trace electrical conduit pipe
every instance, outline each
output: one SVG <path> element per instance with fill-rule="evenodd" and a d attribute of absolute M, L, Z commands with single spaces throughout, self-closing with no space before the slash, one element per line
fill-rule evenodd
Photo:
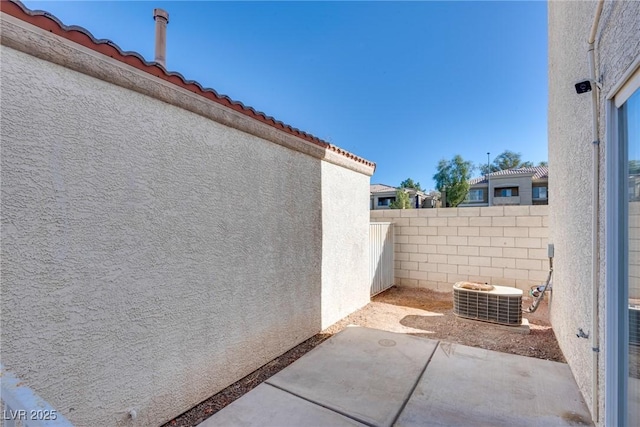
<path fill-rule="evenodd" d="M 598 0 L 594 19 L 588 41 L 588 56 L 590 72 L 589 77 L 594 87 L 591 94 L 592 126 L 593 140 L 592 145 L 593 159 L 592 163 L 593 169 L 593 191 L 592 236 L 592 328 L 591 336 L 592 352 L 592 407 L 593 421 L 597 426 L 599 418 L 599 383 L 598 379 L 599 371 L 599 288 L 598 284 L 599 270 L 599 238 L 598 234 L 599 220 L 599 162 L 599 129 L 598 96 L 599 84 L 596 76 L 595 53 L 595 41 L 603 6 L 605 0 Z"/>

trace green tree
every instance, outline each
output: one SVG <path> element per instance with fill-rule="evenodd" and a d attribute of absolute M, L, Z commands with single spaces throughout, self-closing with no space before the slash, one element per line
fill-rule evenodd
<path fill-rule="evenodd" d="M 414 189 L 419 191 L 423 191 L 421 187 L 419 182 L 415 182 L 410 178 L 408 178 L 400 183 L 400 188 L 407 188 Z"/>
<path fill-rule="evenodd" d="M 408 209 L 412 208 L 411 201 L 408 192 L 400 189 L 396 191 L 396 197 L 395 201 L 389 204 L 390 209 Z"/>
<path fill-rule="evenodd" d="M 533 163 L 529 161 L 522 162 L 522 158 L 521 153 L 517 153 L 510 150 L 506 150 L 493 159 L 492 164 L 485 164 L 479 165 L 480 174 L 486 175 L 490 173 L 502 170 L 512 169 L 516 168 L 533 167 Z M 547 162 L 540 162 L 537 166 L 547 166 Z"/>
<path fill-rule="evenodd" d="M 547 167 L 548 167 L 548 162 L 546 161 L 542 161 L 540 162 L 539 162 L 537 166 L 540 167 L 544 166 Z"/>
<path fill-rule="evenodd" d="M 500 170 L 504 170 L 516 168 L 521 167 L 526 167 L 521 159 L 521 153 L 517 153 L 510 150 L 506 150 L 496 157 L 493 162 L 496 167 Z M 532 163 L 526 162 L 530 165 Z"/>
<path fill-rule="evenodd" d="M 440 160 L 437 167 L 437 173 L 432 177 L 436 183 L 436 189 L 440 192 L 446 192 L 446 203 L 448 207 L 455 207 L 465 200 L 469 190 L 469 181 L 471 174 L 475 168 L 472 162 L 466 161 L 459 155 L 455 155 L 452 159 L 448 161 L 444 159 Z"/>

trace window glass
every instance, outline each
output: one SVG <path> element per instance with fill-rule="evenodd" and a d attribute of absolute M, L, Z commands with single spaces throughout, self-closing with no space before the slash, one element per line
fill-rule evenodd
<path fill-rule="evenodd" d="M 519 195 L 518 191 L 518 187 L 508 187 L 504 188 L 496 188 L 494 191 L 494 197 L 516 197 Z"/>
<path fill-rule="evenodd" d="M 378 199 L 378 206 L 389 206 L 394 200 L 395 202 L 395 197 L 384 197 Z"/>
<path fill-rule="evenodd" d="M 473 189 L 469 191 L 468 197 L 468 201 L 483 201 L 484 191 L 481 189 Z"/>
<path fill-rule="evenodd" d="M 536 199 L 547 199 L 547 187 L 533 187 L 533 198 Z"/>
<path fill-rule="evenodd" d="M 627 388 L 628 425 L 640 426 L 640 409 L 637 404 L 640 399 L 640 90 L 636 91 L 623 105 L 620 111 L 619 131 L 622 140 L 623 150 L 628 155 L 625 160 L 628 171 L 628 188 L 626 192 L 629 199 L 623 203 L 628 203 L 628 225 L 627 240 L 628 275 L 626 283 L 628 287 L 629 331 L 629 342 L 628 349 L 623 349 L 628 355 L 628 362 L 629 378 Z"/>

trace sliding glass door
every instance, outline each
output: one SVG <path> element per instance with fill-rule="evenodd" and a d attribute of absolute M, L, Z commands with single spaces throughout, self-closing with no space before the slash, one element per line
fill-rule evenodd
<path fill-rule="evenodd" d="M 621 309 L 628 309 L 628 315 L 622 320 L 628 323 L 619 329 L 629 336 L 620 341 L 625 348 L 621 348 L 622 362 L 627 364 L 628 376 L 625 387 L 623 382 L 623 392 L 621 397 L 626 400 L 628 419 L 628 426 L 640 426 L 640 90 L 636 90 L 622 105 L 618 112 L 619 122 L 618 127 L 619 131 L 621 151 L 626 182 L 623 183 L 621 202 L 625 204 L 622 212 L 626 211 L 626 233 L 622 233 L 622 238 L 626 234 L 626 255 L 626 276 L 622 282 L 620 291 L 627 302 Z"/>
<path fill-rule="evenodd" d="M 606 268 L 607 282 L 606 286 L 605 351 L 605 425 L 619 427 L 640 426 L 640 59 L 639 57 L 608 97 L 607 105 L 606 194 Z"/>
<path fill-rule="evenodd" d="M 606 383 L 605 412 L 606 425 L 619 426 L 640 426 L 640 62 L 626 83 L 622 82 L 614 96 L 610 97 L 607 109 L 608 120 L 607 171 L 607 237 L 606 251 L 607 267 L 606 316 L 605 379 Z"/>

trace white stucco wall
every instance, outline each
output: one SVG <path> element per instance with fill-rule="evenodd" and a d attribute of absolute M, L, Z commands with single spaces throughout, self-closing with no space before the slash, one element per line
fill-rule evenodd
<path fill-rule="evenodd" d="M 592 361 L 591 340 L 576 338 L 578 327 L 591 333 L 591 219 L 592 215 L 591 164 L 592 139 L 590 121 L 590 95 L 578 96 L 573 85 L 588 76 L 586 43 L 595 9 L 595 2 L 549 2 L 549 12 L 549 170 L 549 190 L 553 197 L 550 201 L 550 240 L 555 246 L 554 281 L 554 295 L 552 307 L 552 320 L 556 336 L 582 393 L 589 406 L 591 402 L 591 371 Z"/>
<path fill-rule="evenodd" d="M 317 332 L 321 323 L 320 290 L 322 229 L 320 181 L 320 161 L 236 131 L 158 101 L 3 47 L 2 99 L 2 361 L 78 425 L 109 425 L 122 420 L 128 407 L 138 408 L 140 424 L 153 424 L 174 416 Z"/>
<path fill-rule="evenodd" d="M 322 161 L 322 222 L 323 226 L 322 249 L 322 327 L 326 327 L 352 312 L 367 304 L 369 300 L 371 282 L 369 276 L 369 177 L 362 174 Z M 343 184 L 349 182 L 348 188 Z"/>
<path fill-rule="evenodd" d="M 2 363 L 76 425 L 157 425 L 174 417 L 311 336 L 325 325 L 367 302 L 368 294 L 361 281 L 367 277 L 368 176 L 221 124 L 176 106 L 3 46 L 0 51 L 2 59 L 1 90 L 2 315 Z M 143 79 L 148 87 L 159 85 L 164 93 L 179 98 L 178 90 L 152 82 L 153 78 L 123 69 L 117 75 Z M 108 74 L 111 60 L 92 55 L 104 64 L 86 63 Z M 127 417 L 130 408 L 138 412 L 135 422 Z M 338 208 L 344 208 L 349 215 L 336 219 Z M 350 162 L 329 153 L 333 162 Z M 76 52 L 70 44 L 60 54 Z M 231 113 L 225 113 L 229 120 L 242 121 Z M 48 39 L 54 51 L 60 46 Z"/>
<path fill-rule="evenodd" d="M 592 278 L 591 224 L 593 197 L 591 186 L 592 144 L 590 94 L 576 95 L 574 84 L 589 77 L 587 41 L 596 10 L 596 2 L 554 2 L 548 5 L 549 39 L 549 172 L 550 202 L 550 241 L 555 244 L 554 296 L 551 315 L 555 334 L 587 403 L 592 407 L 592 357 L 591 340 L 576 338 L 578 327 L 592 334 Z M 607 2 L 604 7 L 597 37 L 597 75 L 602 77 L 602 88 L 599 105 L 600 113 L 599 131 L 601 164 L 600 171 L 600 221 L 598 232 L 600 237 L 599 316 L 599 329 L 601 348 L 604 341 L 605 227 L 604 217 L 606 168 L 605 150 L 608 143 L 606 135 L 605 97 L 640 52 L 640 2 Z M 603 425 L 604 356 L 599 359 L 599 423 Z"/>

